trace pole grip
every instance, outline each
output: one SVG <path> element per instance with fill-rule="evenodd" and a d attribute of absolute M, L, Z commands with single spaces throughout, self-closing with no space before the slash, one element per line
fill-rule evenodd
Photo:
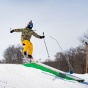
<path fill-rule="evenodd" d="M 43 31 L 43 35 L 44 37 L 44 33 Z"/>

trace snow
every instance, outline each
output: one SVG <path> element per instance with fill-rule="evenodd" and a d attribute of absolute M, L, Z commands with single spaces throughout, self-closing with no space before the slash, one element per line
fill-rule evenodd
<path fill-rule="evenodd" d="M 42 71 L 41 70 L 29 67 L 26 67 L 20 64 L 19 65 L 17 64 L 0 64 L 0 88 L 88 88 L 88 74 L 73 74 L 76 76 L 81 78 L 85 80 L 84 82 L 79 82 L 71 80 L 66 80 L 62 78 L 58 77 L 55 76 L 55 75 Z"/>

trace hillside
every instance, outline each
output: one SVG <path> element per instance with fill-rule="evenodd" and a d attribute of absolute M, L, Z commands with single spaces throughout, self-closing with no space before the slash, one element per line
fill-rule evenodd
<path fill-rule="evenodd" d="M 52 74 L 45 72 L 35 68 L 28 67 L 22 66 L 24 65 L 10 64 L 0 64 L 0 88 L 88 88 L 88 74 L 73 74 L 76 75 L 78 77 L 80 77 L 84 79 L 85 79 L 85 81 L 81 83 L 76 81 L 71 80 L 67 80 L 56 76 Z"/>

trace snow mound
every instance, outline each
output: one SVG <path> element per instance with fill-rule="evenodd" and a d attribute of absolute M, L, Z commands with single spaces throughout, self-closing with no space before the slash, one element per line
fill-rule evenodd
<path fill-rule="evenodd" d="M 26 67 L 22 65 L 14 64 L 0 64 L 0 88 L 88 88 L 88 74 L 73 74 L 76 76 L 83 78 L 85 81 L 81 83 L 76 81 L 68 80 L 64 80 L 66 79 L 61 78 L 49 73 L 42 71 L 41 70 L 29 67 Z"/>

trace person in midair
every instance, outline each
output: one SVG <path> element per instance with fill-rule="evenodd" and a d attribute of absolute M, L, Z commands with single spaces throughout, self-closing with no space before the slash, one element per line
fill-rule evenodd
<path fill-rule="evenodd" d="M 33 45 L 30 40 L 33 34 L 34 37 L 35 35 L 35 37 L 40 39 L 45 38 L 45 36 L 41 36 L 36 33 L 32 30 L 33 26 L 32 19 L 27 25 L 25 28 L 18 29 L 14 29 L 10 31 L 10 33 L 17 32 L 21 32 L 22 33 L 21 36 L 21 41 L 24 47 L 23 50 L 25 56 L 28 55 L 28 58 L 30 59 L 34 58 L 32 57 L 33 49 Z"/>

